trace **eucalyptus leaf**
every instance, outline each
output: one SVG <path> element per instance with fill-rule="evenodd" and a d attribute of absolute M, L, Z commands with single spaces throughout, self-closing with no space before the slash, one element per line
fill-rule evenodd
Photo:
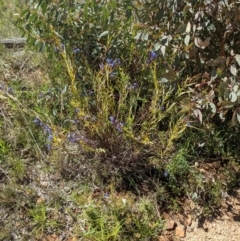
<path fill-rule="evenodd" d="M 230 71 L 235 77 L 237 74 L 237 70 L 235 66 L 233 65 L 231 65 L 230 67 Z"/>
<path fill-rule="evenodd" d="M 154 49 L 155 51 L 159 50 L 162 45 L 158 42 L 154 44 Z"/>
<path fill-rule="evenodd" d="M 161 48 L 160 49 L 163 55 L 164 56 L 165 56 L 166 46 L 161 46 Z"/>
<path fill-rule="evenodd" d="M 186 35 L 184 39 L 184 42 L 187 47 L 189 45 L 190 37 L 189 35 Z"/>
<path fill-rule="evenodd" d="M 100 39 L 105 36 L 109 34 L 109 31 L 104 31 L 104 32 L 100 34 L 98 38 Z"/>
<path fill-rule="evenodd" d="M 190 33 L 191 29 L 191 23 L 189 21 L 186 28 L 186 33 Z"/>
<path fill-rule="evenodd" d="M 224 99 L 227 100 L 228 99 L 230 94 L 230 90 L 229 89 L 225 89 L 224 94 Z"/>
<path fill-rule="evenodd" d="M 238 85 L 234 85 L 233 90 L 235 93 L 238 92 L 239 85 L 238 87 Z"/>
<path fill-rule="evenodd" d="M 221 82 L 219 85 L 219 92 L 221 96 L 224 96 L 224 93 L 227 87 L 228 86 L 226 82 Z"/>
<path fill-rule="evenodd" d="M 240 125 L 240 114 L 235 115 L 237 116 L 237 119 Z"/>
<path fill-rule="evenodd" d="M 213 103 L 209 103 L 210 106 L 213 113 L 216 113 L 216 105 Z"/>
<path fill-rule="evenodd" d="M 168 79 L 164 78 L 161 78 L 160 83 L 165 83 L 169 82 Z"/>
<path fill-rule="evenodd" d="M 240 124 L 240 109 L 237 109 L 236 112 L 237 119 Z"/>
<path fill-rule="evenodd" d="M 210 38 L 206 38 L 203 42 L 202 39 L 199 37 L 195 37 L 194 40 L 195 45 L 200 48 L 203 49 L 205 49 L 210 43 Z"/>
<path fill-rule="evenodd" d="M 229 100 L 230 98 L 231 102 L 235 102 L 237 99 L 237 94 L 235 92 L 231 92 L 229 95 Z"/>
<path fill-rule="evenodd" d="M 185 33 L 187 28 L 187 24 L 183 24 L 179 26 L 176 31 L 177 34 L 181 34 Z"/>
<path fill-rule="evenodd" d="M 236 60 L 239 66 L 240 66 L 240 54 L 236 54 L 235 57 Z"/>
<path fill-rule="evenodd" d="M 216 69 L 213 69 L 211 73 L 211 80 L 215 80 L 217 78 L 218 74 Z"/>

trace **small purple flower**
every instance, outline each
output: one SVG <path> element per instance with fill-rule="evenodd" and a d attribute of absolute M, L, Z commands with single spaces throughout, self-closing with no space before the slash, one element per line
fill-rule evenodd
<path fill-rule="evenodd" d="M 114 78 L 116 76 L 116 72 L 111 72 L 109 76 L 112 78 Z"/>
<path fill-rule="evenodd" d="M 39 118 L 37 116 L 33 121 L 33 123 L 37 124 L 39 126 L 43 126 L 43 124 Z"/>
<path fill-rule="evenodd" d="M 162 111 L 166 110 L 165 109 L 165 106 L 161 106 L 160 109 Z"/>
<path fill-rule="evenodd" d="M 49 134 L 50 136 L 52 134 L 52 130 L 48 125 L 44 125 L 44 129 L 43 127 L 45 133 Z"/>
<path fill-rule="evenodd" d="M 158 54 L 154 51 L 150 51 L 149 57 L 146 62 L 149 64 L 150 63 L 155 60 L 158 56 Z"/>
<path fill-rule="evenodd" d="M 48 140 L 52 141 L 53 139 L 53 135 L 51 134 L 49 135 L 48 136 Z"/>
<path fill-rule="evenodd" d="M 73 124 L 79 124 L 81 122 L 77 119 L 73 121 Z"/>
<path fill-rule="evenodd" d="M 51 148 L 51 144 L 47 144 L 46 146 L 47 152 L 50 152 L 52 147 Z"/>
<path fill-rule="evenodd" d="M 118 132 L 122 132 L 123 130 L 122 129 L 124 125 L 125 124 L 115 119 L 115 117 L 111 116 L 110 115 L 109 119 L 111 123 L 115 128 Z"/>
<path fill-rule="evenodd" d="M 0 90 L 4 90 L 4 84 L 0 84 Z"/>
<path fill-rule="evenodd" d="M 105 193 L 104 196 L 105 199 L 108 199 L 109 198 L 109 194 L 107 193 Z"/>
<path fill-rule="evenodd" d="M 107 57 L 106 62 L 110 68 L 113 68 L 117 66 L 118 65 L 120 65 L 120 59 L 116 59 L 108 58 Z"/>
<path fill-rule="evenodd" d="M 94 91 L 92 90 L 88 90 L 87 93 L 90 97 L 92 94 L 94 94 Z"/>
<path fill-rule="evenodd" d="M 102 64 L 99 64 L 100 69 L 103 70 L 104 68 L 104 64 L 100 63 Z"/>
<path fill-rule="evenodd" d="M 38 96 L 38 98 L 43 98 L 44 96 L 44 95 L 41 91 Z"/>
<path fill-rule="evenodd" d="M 60 48 L 59 48 L 56 46 L 54 46 L 54 52 L 59 53 L 63 52 L 63 51 L 65 47 L 65 45 L 64 44 L 60 44 Z"/>
<path fill-rule="evenodd" d="M 118 122 L 115 127 L 118 132 L 122 132 L 123 131 L 122 128 L 124 127 L 124 123 L 120 122 Z"/>
<path fill-rule="evenodd" d="M 191 126 L 191 125 L 189 121 L 187 123 L 188 128 L 189 127 Z"/>
<path fill-rule="evenodd" d="M 168 171 L 166 169 L 164 172 L 164 177 L 168 177 L 169 175 Z"/>
<path fill-rule="evenodd" d="M 138 87 L 138 83 L 134 82 L 134 83 L 127 86 L 127 89 L 130 90 L 136 90 Z"/>
<path fill-rule="evenodd" d="M 75 133 L 69 133 L 67 137 L 67 139 L 68 139 L 70 143 L 76 143 L 82 138 L 80 136 Z"/>
<path fill-rule="evenodd" d="M 8 87 L 7 89 L 7 93 L 13 94 L 12 93 L 14 92 L 12 87 Z"/>
<path fill-rule="evenodd" d="M 109 119 L 112 125 L 113 124 L 115 123 L 115 118 L 112 116 L 110 116 Z"/>
<path fill-rule="evenodd" d="M 80 48 L 75 48 L 73 51 L 74 54 L 76 54 L 80 52 Z"/>

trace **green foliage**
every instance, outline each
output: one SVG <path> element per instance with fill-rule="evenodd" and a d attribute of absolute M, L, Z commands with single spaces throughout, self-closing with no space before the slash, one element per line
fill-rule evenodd
<path fill-rule="evenodd" d="M 56 83 L 54 90 L 58 92 L 57 96 L 62 96 L 65 91 L 66 103 L 52 107 L 58 111 L 53 115 L 57 116 L 61 113 L 62 123 L 67 116 L 58 110 L 75 108 L 77 112 L 75 116 L 80 123 L 77 128 L 67 126 L 75 132 L 70 135 L 70 142 L 78 143 L 88 151 L 95 153 L 94 160 L 101 164 L 106 164 L 104 178 L 108 179 L 116 172 L 123 176 L 138 170 L 143 170 L 151 165 L 160 172 L 168 171 L 171 190 L 178 196 L 182 190 L 176 185 L 189 175 L 190 171 L 187 155 L 230 156 L 237 155 L 237 151 L 228 150 L 232 143 L 238 144 L 237 137 L 229 127 L 237 124 L 239 118 L 238 87 L 238 78 L 237 69 L 239 58 L 237 53 L 239 20 L 237 16 L 238 3 L 234 1 L 230 4 L 225 1 L 159 1 L 151 3 L 144 1 L 87 1 L 83 2 L 73 1 L 54 1 L 49 2 L 34 0 L 23 13 L 18 23 L 27 37 L 30 45 L 42 51 L 46 49 L 50 59 L 55 63 L 56 69 L 51 71 L 54 80 L 61 74 L 65 77 Z M 146 173 L 140 171 L 131 181 L 143 180 Z M 84 132 L 84 137 L 73 138 L 80 130 Z M 63 138 L 58 135 L 55 139 L 67 139 L 67 132 Z M 182 191 L 188 184 L 183 181 Z"/>
<path fill-rule="evenodd" d="M 238 37 L 238 3 L 227 1 L 118 1 L 44 1 L 34 0 L 25 5 L 18 24 L 28 38 L 29 46 L 46 53 L 48 57 L 39 64 L 37 53 L 21 52 L 22 57 L 18 64 L 19 68 L 14 70 L 17 60 L 8 54 L 7 64 L 1 64 L 1 72 L 15 74 L 1 80 L 0 98 L 3 100 L 0 147 L 2 191 L 0 195 L 0 204 L 9 214 L 13 209 L 18 215 L 28 217 L 21 225 L 34 231 L 30 235 L 43 238 L 46 232 L 61 232 L 64 224 L 73 236 L 90 240 L 157 240 L 163 228 L 163 223 L 157 209 L 170 209 L 177 212 L 182 211 L 183 203 L 187 197 L 204 209 L 204 215 L 212 212 L 220 203 L 224 193 L 238 185 L 239 170 L 237 158 L 239 154 L 238 101 L 238 68 L 239 57 L 237 53 Z M 13 225 L 10 219 L 3 222 L 7 231 L 0 234 L 8 239 Z M 96 198 L 94 191 L 96 185 L 103 188 Z M 40 69 L 35 80 L 31 74 Z M 37 62 L 33 67 L 25 59 Z M 113 185 L 113 191 L 109 193 L 108 185 Z M 4 51 L 0 59 L 7 58 Z M 14 90 L 9 93 L 8 84 Z M 46 198 L 39 197 L 42 192 Z M 13 214 L 12 220 L 17 220 Z"/>
<path fill-rule="evenodd" d="M 45 229 L 50 228 L 56 228 L 58 225 L 57 221 L 53 220 L 51 220 L 49 212 L 47 207 L 43 204 L 38 204 L 40 205 L 35 205 L 35 207 L 30 210 L 29 211 L 29 215 L 32 219 L 33 226 L 32 235 L 37 236 L 37 237 L 41 236 Z"/>
<path fill-rule="evenodd" d="M 4 160 L 3 159 L 4 157 L 8 152 L 8 148 L 6 142 L 4 140 L 0 139 L 0 160 Z M 1 161 L 0 162 L 1 164 Z"/>
<path fill-rule="evenodd" d="M 163 156 L 173 150 L 173 142 L 180 137 L 186 127 L 187 122 L 183 115 L 175 116 L 177 109 L 177 103 L 176 99 L 185 93 L 186 82 L 181 86 L 166 82 L 164 67 L 170 61 L 170 57 L 159 58 L 158 53 L 154 52 L 150 41 L 136 41 L 132 22 L 136 16 L 133 13 L 133 5 L 128 1 L 120 3 L 99 1 L 87 1 L 81 4 L 74 2 L 70 4 L 65 1 L 51 3 L 32 1 L 37 3 L 37 8 L 31 8 L 30 15 L 28 10 L 24 11 L 19 23 L 26 33 L 30 44 L 40 46 L 40 49 L 46 48 L 52 57 L 54 47 L 59 58 L 61 57 L 66 65 L 65 69 L 69 77 L 69 89 L 73 95 L 71 102 L 74 107 L 79 110 L 78 118 L 90 139 L 96 141 L 97 148 L 104 151 L 103 158 L 115 156 L 120 160 L 123 152 L 132 152 L 141 164 L 141 158 L 145 163 L 150 155 Z M 143 153 L 144 148 L 138 149 L 139 145 L 146 146 L 151 154 Z M 131 156 L 132 163 L 138 163 Z"/>

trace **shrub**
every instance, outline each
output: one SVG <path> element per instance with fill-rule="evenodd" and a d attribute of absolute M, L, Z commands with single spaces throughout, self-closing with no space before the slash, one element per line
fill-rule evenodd
<path fill-rule="evenodd" d="M 133 185 L 138 192 L 146 179 L 155 179 L 147 186 L 165 193 L 156 186 L 161 182 L 168 181 L 167 187 L 178 197 L 187 192 L 186 177 L 192 178 L 189 163 L 189 155 L 201 155 L 199 148 L 204 143 L 197 137 L 200 133 L 207 143 L 203 153 L 226 157 L 239 155 L 236 149 L 229 151 L 232 141 L 237 145 L 238 141 L 234 131 L 240 120 L 240 94 L 237 68 L 240 57 L 237 53 L 239 32 L 238 3 L 234 1 L 156 1 L 152 3 L 145 1 L 86 1 L 82 2 L 61 0 L 57 1 L 45 1 L 33 0 L 24 12 L 18 22 L 28 39 L 28 43 L 41 51 L 46 50 L 51 60 L 61 66 L 58 73 L 63 76 L 61 85 L 66 85 L 67 99 L 66 109 L 70 106 L 76 109 L 77 127 L 69 126 L 63 138 L 55 132 L 54 140 L 61 139 L 80 145 L 89 155 L 89 159 L 100 165 L 99 171 L 106 181 L 117 175 L 122 185 L 126 179 L 129 186 Z M 184 183 L 182 190 L 177 190 L 177 184 L 181 179 Z M 209 143 L 209 136 L 214 142 Z M 165 174 L 169 171 L 169 179 Z"/>
<path fill-rule="evenodd" d="M 186 127 L 187 120 L 183 115 L 175 116 L 177 109 L 176 97 L 182 96 L 185 85 L 179 86 L 166 82 L 164 69 L 170 61 L 170 57 L 165 57 L 159 52 L 155 51 L 146 37 L 141 40 L 136 40 L 136 32 L 132 21 L 136 17 L 133 11 L 134 7 L 131 2 L 125 1 L 118 3 L 114 1 L 101 2 L 97 1 L 86 1 L 82 3 L 61 1 L 48 3 L 40 1 L 33 1 L 35 6 L 25 11 L 20 22 L 28 36 L 29 44 L 38 46 L 41 50 L 46 48 L 50 55 L 54 55 L 58 58 L 62 57 L 66 65 L 66 70 L 69 76 L 69 89 L 73 94 L 71 102 L 74 107 L 79 110 L 77 116 L 89 139 L 95 141 L 96 148 L 101 150 L 102 159 L 107 160 L 121 169 L 131 169 L 148 162 L 148 158 L 154 155 L 160 158 L 173 150 L 173 141 L 181 136 Z"/>

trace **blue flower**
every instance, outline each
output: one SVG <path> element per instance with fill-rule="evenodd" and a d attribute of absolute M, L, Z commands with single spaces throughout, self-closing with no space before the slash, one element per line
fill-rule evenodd
<path fill-rule="evenodd" d="M 43 124 L 39 118 L 37 116 L 33 121 L 33 123 L 37 124 L 39 126 L 43 126 Z"/>
<path fill-rule="evenodd" d="M 67 137 L 67 139 L 68 139 L 70 143 L 76 143 L 82 138 L 80 136 L 75 133 L 69 133 Z"/>
<path fill-rule="evenodd" d="M 120 59 L 116 59 L 108 58 L 107 57 L 106 62 L 110 68 L 113 68 L 120 64 Z"/>
<path fill-rule="evenodd" d="M 125 124 L 115 119 L 115 117 L 111 116 L 110 115 L 109 119 L 111 123 L 115 128 L 118 132 L 122 132 L 123 130 L 122 129 L 124 125 Z"/>
<path fill-rule="evenodd" d="M 169 175 L 168 171 L 166 169 L 164 172 L 164 177 L 168 177 Z"/>
<path fill-rule="evenodd" d="M 0 84 L 0 90 L 4 90 L 4 84 Z"/>
<path fill-rule="evenodd" d="M 7 89 L 7 93 L 13 94 L 12 93 L 14 92 L 12 87 L 8 87 Z"/>
<path fill-rule="evenodd" d="M 136 90 L 138 87 L 138 83 L 134 82 L 133 84 L 129 84 L 127 87 L 128 90 Z"/>
<path fill-rule="evenodd" d="M 112 78 L 116 76 L 117 73 L 115 72 L 111 72 L 109 76 Z"/>
<path fill-rule="evenodd" d="M 73 51 L 74 55 L 75 54 L 80 52 L 80 48 L 75 48 Z"/>
<path fill-rule="evenodd" d="M 149 63 L 150 63 L 158 57 L 158 54 L 154 51 L 150 51 L 149 57 L 148 58 L 146 62 Z"/>
<path fill-rule="evenodd" d="M 51 134 L 49 135 L 48 136 L 48 140 L 52 141 L 53 139 L 53 135 Z"/>
<path fill-rule="evenodd" d="M 59 53 L 63 52 L 63 51 L 65 47 L 66 46 L 62 43 L 61 45 L 60 43 L 60 48 L 55 46 L 54 47 L 54 52 Z"/>
<path fill-rule="evenodd" d="M 52 134 L 52 130 L 48 125 L 44 125 L 44 129 L 43 127 L 45 133 L 49 134 L 50 136 Z"/>
<path fill-rule="evenodd" d="M 50 152 L 52 147 L 51 148 L 51 144 L 47 144 L 46 147 L 47 151 Z"/>
<path fill-rule="evenodd" d="M 108 199 L 109 198 L 109 194 L 107 193 L 105 193 L 104 196 L 105 199 Z"/>

